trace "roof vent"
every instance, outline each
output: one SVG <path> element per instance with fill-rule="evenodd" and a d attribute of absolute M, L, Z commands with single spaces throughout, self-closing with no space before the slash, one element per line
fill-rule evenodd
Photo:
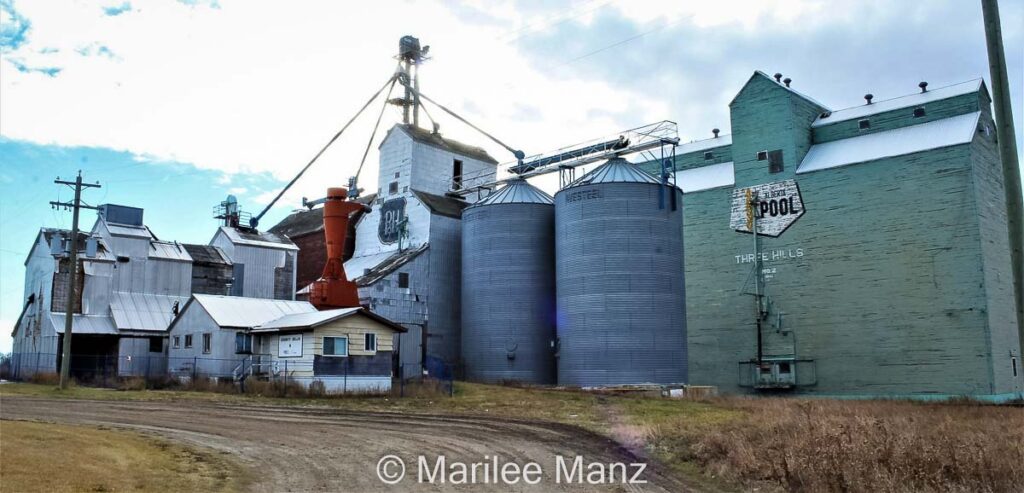
<path fill-rule="evenodd" d="M 713 128 L 712 131 L 714 138 L 718 138 L 719 136 L 720 130 L 717 128 Z"/>
<path fill-rule="evenodd" d="M 869 93 L 864 95 L 864 99 L 866 100 L 866 104 L 872 104 L 872 100 L 874 96 L 871 94 Z"/>
<path fill-rule="evenodd" d="M 820 118 L 822 119 L 830 117 L 832 113 L 829 111 L 825 111 L 820 114 Z"/>
<path fill-rule="evenodd" d="M 774 80 L 775 78 L 776 82 L 781 82 L 782 76 L 782 74 L 780 73 L 775 73 L 774 76 Z"/>
<path fill-rule="evenodd" d="M 787 78 L 784 79 L 783 82 L 787 88 L 791 86 L 790 85 L 792 81 L 792 79 L 787 77 Z"/>
<path fill-rule="evenodd" d="M 919 83 L 918 86 L 921 90 L 922 93 L 928 92 L 927 91 L 928 82 L 924 81 L 923 81 Z"/>

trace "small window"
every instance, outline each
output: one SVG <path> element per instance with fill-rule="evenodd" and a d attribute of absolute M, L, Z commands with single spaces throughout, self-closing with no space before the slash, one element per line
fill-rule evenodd
<path fill-rule="evenodd" d="M 365 336 L 364 350 L 366 351 L 375 352 L 377 349 L 377 341 L 376 334 L 372 333 L 367 333 Z"/>
<path fill-rule="evenodd" d="M 149 337 L 149 352 L 154 353 L 163 353 L 163 337 Z"/>
<path fill-rule="evenodd" d="M 396 179 L 400 177 L 400 172 L 395 172 L 394 176 Z"/>
<path fill-rule="evenodd" d="M 916 118 L 920 118 L 925 116 L 926 112 L 924 107 L 918 107 L 913 110 L 913 117 Z"/>
<path fill-rule="evenodd" d="M 397 181 L 389 183 L 389 194 L 393 195 L 394 194 L 398 193 L 399 187 L 399 185 Z"/>
<path fill-rule="evenodd" d="M 409 274 L 404 272 L 398 273 L 398 288 L 409 288 Z"/>
<path fill-rule="evenodd" d="M 116 260 L 121 263 L 126 263 L 130 261 L 130 258 L 127 256 L 117 256 Z"/>
<path fill-rule="evenodd" d="M 714 155 L 713 152 L 709 151 L 708 151 L 704 153 L 704 160 L 710 160 L 714 159 Z"/>
<path fill-rule="evenodd" d="M 768 151 L 760 151 L 758 152 L 757 153 L 757 159 L 758 161 L 762 161 L 767 160 Z"/>
<path fill-rule="evenodd" d="M 791 368 L 790 363 L 786 362 L 781 362 L 778 366 L 780 375 L 781 374 L 788 374 L 791 372 Z"/>
<path fill-rule="evenodd" d="M 348 337 L 323 337 L 323 356 L 344 357 L 348 356 Z"/>
<path fill-rule="evenodd" d="M 174 336 L 172 340 L 173 342 L 172 347 L 176 349 L 180 348 L 180 336 Z"/>
<path fill-rule="evenodd" d="M 771 373 L 771 367 L 768 365 L 764 365 L 759 368 L 759 371 L 761 375 L 770 375 Z"/>
<path fill-rule="evenodd" d="M 773 150 L 768 153 L 769 169 L 769 173 L 779 173 L 785 170 L 784 169 L 783 150 Z"/>
<path fill-rule="evenodd" d="M 462 188 L 463 161 L 456 159 L 453 162 L 453 172 L 452 170 L 453 182 L 452 180 L 454 190 L 458 190 Z"/>
<path fill-rule="evenodd" d="M 211 353 L 212 349 L 212 334 L 208 333 L 204 333 L 202 336 L 202 351 L 205 355 Z"/>
<path fill-rule="evenodd" d="M 247 334 L 243 332 L 237 332 L 235 342 L 236 346 L 235 351 L 236 354 L 252 354 L 252 349 L 253 337 L 251 334 Z"/>
<path fill-rule="evenodd" d="M 193 337 L 190 333 L 189 335 L 185 335 L 185 340 L 184 347 L 187 348 L 192 348 L 193 346 Z"/>
<path fill-rule="evenodd" d="M 870 124 L 870 120 L 868 119 L 861 119 L 863 120 L 859 120 L 858 125 L 859 125 L 859 129 L 862 130 L 870 129 L 871 125 Z"/>
<path fill-rule="evenodd" d="M 1011 357 L 1011 362 L 1013 378 L 1018 376 L 1018 371 L 1017 358 L 1015 357 Z"/>

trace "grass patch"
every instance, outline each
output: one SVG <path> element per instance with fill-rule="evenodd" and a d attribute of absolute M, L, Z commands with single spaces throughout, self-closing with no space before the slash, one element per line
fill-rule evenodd
<path fill-rule="evenodd" d="M 195 451 L 164 441 L 130 432 L 94 427 L 4 420 L 0 425 L 0 491 L 20 492 L 37 491 L 138 491 L 142 492 L 185 491 L 238 491 L 244 488 L 241 469 L 222 458 L 208 453 Z"/>

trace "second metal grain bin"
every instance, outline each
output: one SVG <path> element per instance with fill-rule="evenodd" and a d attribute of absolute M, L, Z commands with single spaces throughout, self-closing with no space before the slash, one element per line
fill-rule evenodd
<path fill-rule="evenodd" d="M 555 238 L 558 355 L 557 366 L 559 384 L 583 387 L 649 383 L 685 383 L 687 379 L 687 359 L 683 254 L 682 193 L 673 185 L 663 185 L 654 177 L 621 158 L 614 158 L 573 182 L 555 195 Z"/>
<path fill-rule="evenodd" d="M 463 213 L 462 278 L 462 350 L 466 379 L 473 381 L 490 382 L 513 381 L 536 384 L 554 384 L 555 366 L 552 344 L 554 337 L 554 211 L 553 198 L 518 178 Z"/>

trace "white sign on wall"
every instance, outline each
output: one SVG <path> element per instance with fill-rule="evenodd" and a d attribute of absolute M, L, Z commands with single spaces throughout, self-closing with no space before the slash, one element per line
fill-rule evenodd
<path fill-rule="evenodd" d="M 302 356 L 302 334 L 294 334 L 292 335 L 281 335 L 279 338 L 279 357 L 298 357 Z"/>
<path fill-rule="evenodd" d="M 751 233 L 756 222 L 757 234 L 767 236 L 778 237 L 805 212 L 798 185 L 794 179 L 733 189 L 730 223 L 731 228 L 739 232 Z"/>

